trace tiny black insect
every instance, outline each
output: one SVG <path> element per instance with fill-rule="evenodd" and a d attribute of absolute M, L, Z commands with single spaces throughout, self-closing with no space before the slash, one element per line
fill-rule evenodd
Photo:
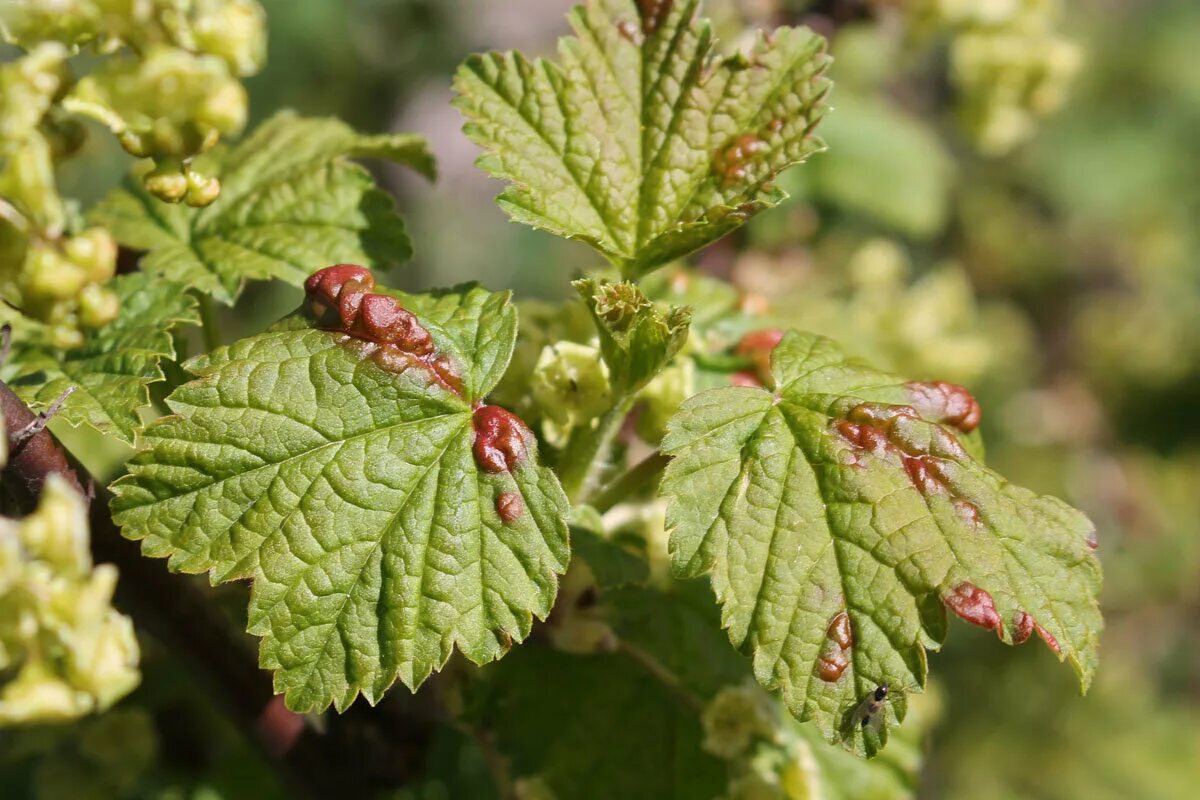
<path fill-rule="evenodd" d="M 883 720 L 882 710 L 889 693 L 889 684 L 884 682 L 865 698 L 855 711 L 853 718 L 855 723 L 865 729 L 869 726 L 877 732 Z"/>

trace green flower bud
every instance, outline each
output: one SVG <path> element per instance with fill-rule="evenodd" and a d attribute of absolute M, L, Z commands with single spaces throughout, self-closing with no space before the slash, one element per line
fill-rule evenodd
<path fill-rule="evenodd" d="M 0 66 L 0 140 L 20 140 L 35 130 L 65 86 L 69 85 L 70 73 L 66 63 L 68 50 L 58 43 L 44 43 L 38 45 L 24 56 Z"/>
<path fill-rule="evenodd" d="M 695 369 L 693 360 L 685 357 L 677 364 L 667 367 L 650 381 L 641 391 L 638 399 L 643 402 L 642 412 L 638 418 L 636 428 L 638 435 L 646 442 L 657 445 L 665 435 L 667 422 L 678 409 L 681 403 L 695 393 Z"/>
<path fill-rule="evenodd" d="M 15 2 L 8 0 L 0 4 L 0 28 L 4 39 L 25 49 L 29 49 L 43 42 L 55 42 L 74 47 L 92 39 L 99 33 L 100 10 L 94 0 L 58 0 L 54 2 Z"/>
<path fill-rule="evenodd" d="M 701 746 L 707 751 L 720 757 L 729 759 L 738 757 L 748 752 L 755 740 L 773 740 L 779 727 L 777 714 L 768 697 L 755 684 L 723 687 L 704 709 L 702 719 L 705 735 Z"/>
<path fill-rule="evenodd" d="M 207 177 L 188 169 L 185 173 L 188 184 L 188 188 L 185 200 L 188 205 L 194 207 L 204 207 L 216 200 L 220 192 L 220 181 L 214 177 Z"/>
<path fill-rule="evenodd" d="M 80 323 L 83 327 L 95 329 L 106 325 L 118 316 L 120 309 L 119 297 L 113 291 L 98 284 L 91 284 L 83 289 L 79 297 L 79 317 Z"/>
<path fill-rule="evenodd" d="M 56 348 L 66 350 L 73 349 L 80 346 L 84 343 L 84 337 L 82 332 L 76 327 L 72 325 L 57 325 L 52 328 L 50 337 L 52 345 Z"/>
<path fill-rule="evenodd" d="M 560 342 L 543 348 L 530 380 L 530 391 L 543 419 L 543 430 L 548 442 L 555 446 L 563 446 L 573 429 L 592 420 L 604 412 L 611 403 L 611 393 L 608 380 L 608 372 L 596 348 L 569 342 Z"/>
<path fill-rule="evenodd" d="M 601 284 L 593 297 L 595 314 L 614 332 L 621 332 L 627 330 L 639 313 L 651 307 L 651 303 L 637 286 L 628 282 Z"/>
<path fill-rule="evenodd" d="M 166 202 L 175 203 L 183 199 L 189 188 L 187 178 L 174 161 L 168 161 L 156 167 L 143 178 L 144 185 L 148 192 Z"/>
<path fill-rule="evenodd" d="M 92 282 L 100 283 L 109 280 L 115 272 L 118 250 L 116 242 L 108 231 L 102 228 L 96 227 L 84 230 L 68 240 L 64 248 L 67 258 L 84 269 Z"/>
<path fill-rule="evenodd" d="M 122 130 L 117 135 L 118 142 L 126 152 L 133 156 L 140 158 L 150 157 L 151 151 L 141 135 L 131 130 Z"/>
<path fill-rule="evenodd" d="M 265 15 L 261 6 L 252 0 L 197 0 L 193 13 L 192 28 L 195 44 L 200 51 L 221 57 L 235 74 L 246 76 L 256 73 L 263 65 L 266 55 L 266 38 Z"/>
<path fill-rule="evenodd" d="M 229 81 L 216 87 L 197 108 L 195 117 L 198 122 L 209 126 L 222 133 L 229 133 L 241 130 L 245 126 L 248 102 L 245 90 L 239 82 Z"/>
<path fill-rule="evenodd" d="M 58 721 L 71 719 L 87 712 L 85 697 L 81 703 L 81 696 L 67 682 L 57 677 L 45 662 L 39 661 L 27 662 L 14 679 L 0 689 L 0 725 L 26 723 L 34 721 Z"/>
<path fill-rule="evenodd" d="M 53 244 L 37 242 L 29 246 L 23 279 L 22 293 L 25 300 L 35 305 L 44 300 L 67 300 L 76 297 L 89 280 L 87 271 L 67 258 Z"/>
<path fill-rule="evenodd" d="M 6 619 L 21 620 L 19 625 L 0 625 L 0 724 L 69 719 L 107 708 L 137 685 L 138 646 L 131 621 L 112 610 L 111 602 L 117 574 L 109 564 L 93 568 L 89 553 L 86 502 L 61 476 L 51 475 L 45 484 L 36 511 L 18 522 L 0 518 L 0 605 L 6 609 Z M 5 684 L 3 676 L 16 675 Z"/>
<path fill-rule="evenodd" d="M 57 573 L 69 577 L 80 577 L 92 566 L 88 547 L 86 510 L 78 496 L 66 483 L 61 480 L 46 484 L 36 512 L 26 517 L 21 524 L 21 538 L 28 557 L 44 562 Z"/>
<path fill-rule="evenodd" d="M 97 119 L 115 132 L 128 152 L 145 156 L 190 157 L 213 144 L 212 131 L 222 134 L 236 133 L 244 125 L 246 116 L 246 93 L 223 60 L 214 56 L 199 55 L 162 44 L 148 46 L 141 58 L 113 58 L 77 84 L 63 104 L 71 111 Z"/>

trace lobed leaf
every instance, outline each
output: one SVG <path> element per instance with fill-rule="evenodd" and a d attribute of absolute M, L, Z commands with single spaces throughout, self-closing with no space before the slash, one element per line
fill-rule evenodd
<path fill-rule="evenodd" d="M 559 41 L 559 63 L 528 59 L 516 52 L 470 56 L 456 74 L 457 105 L 467 119 L 466 134 L 487 151 L 478 166 L 510 184 L 497 201 L 517 221 L 590 244 L 619 266 L 626 277 L 636 277 L 721 237 L 785 196 L 771 181 L 781 171 L 823 148 L 813 135 L 829 85 L 822 75 L 828 62 L 823 39 L 806 28 L 784 27 L 759 35 L 745 53 L 715 57 L 710 22 L 697 18 L 700 0 L 590 0 L 568 15 L 576 35 Z"/>
<path fill-rule="evenodd" d="M 436 349 L 462 375 L 462 393 L 394 346 L 319 327 L 299 313 L 269 331 L 188 362 L 197 379 L 178 388 L 166 401 L 174 413 L 145 430 L 146 449 L 130 462 L 130 475 L 114 484 L 113 516 L 150 556 L 169 557 L 171 569 L 210 573 L 213 582 L 252 578 L 249 630 L 263 637 L 260 662 L 276 672 L 275 685 L 296 711 L 348 706 L 360 692 L 373 704 L 397 678 L 414 690 L 458 648 L 476 664 L 498 658 L 529 633 L 533 617 L 547 616 L 568 559 L 567 502 L 552 472 L 536 464 L 536 440 L 514 421 L 516 456 L 501 470 L 477 454 L 482 416 L 507 414 L 476 402 L 491 390 L 507 362 L 515 339 L 516 313 L 506 295 L 465 287 L 435 296 L 406 296 Z"/>
<path fill-rule="evenodd" d="M 944 604 L 966 619 L 994 630 L 1005 643 L 1021 643 L 1036 630 L 1058 656 L 1072 663 L 1085 691 L 1095 669 L 1101 620 L 1097 605 L 1100 578 L 1091 522 L 1061 501 L 1014 486 L 973 459 L 958 437 L 977 422 L 978 408 L 959 386 L 908 383 L 847 358 L 826 338 L 790 332 L 772 352 L 773 390 L 735 386 L 705 391 L 687 401 L 672 420 L 662 449 L 675 456 L 663 480 L 673 568 L 681 578 L 710 574 L 732 643 L 753 653 L 755 675 L 766 688 L 778 688 L 788 709 L 800 719 L 814 719 L 827 737 L 871 754 L 887 739 L 859 726 L 859 703 L 885 681 L 893 688 L 887 707 L 902 719 L 905 693 L 921 690 L 927 678 L 926 648 L 938 648 L 946 632 Z"/>
<path fill-rule="evenodd" d="M 158 201 L 133 179 L 92 210 L 88 219 L 109 229 L 124 247 L 146 251 L 139 264 L 143 270 L 178 281 L 232 304 L 247 280 L 276 278 L 299 286 L 316 263 L 355 262 L 387 267 L 411 256 L 411 243 L 389 197 L 375 186 L 370 174 L 347 158 L 378 158 L 406 165 L 432 179 L 434 164 L 422 137 L 406 134 L 363 135 L 332 118 L 304 118 L 283 111 L 260 125 L 255 132 L 233 148 L 214 152 L 210 168 L 220 173 L 221 197 L 202 210 Z"/>
<path fill-rule="evenodd" d="M 150 403 L 148 384 L 165 379 L 159 362 L 176 357 L 171 331 L 177 325 L 199 323 L 194 301 L 182 285 L 144 274 L 120 275 L 109 284 L 120 300 L 121 314 L 110 323 L 89 334 L 81 347 L 66 351 L 53 346 L 47 329 L 14 313 L 3 315 L 14 328 L 12 351 L 0 369 L 4 381 L 34 410 L 45 410 L 70 387 L 74 388 L 57 415 L 74 425 L 86 424 L 131 443 L 142 423 L 138 411 Z"/>

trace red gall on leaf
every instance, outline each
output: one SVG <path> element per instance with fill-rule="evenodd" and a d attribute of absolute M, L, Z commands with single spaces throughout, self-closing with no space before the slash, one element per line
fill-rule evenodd
<path fill-rule="evenodd" d="M 498 406 L 484 405 L 475 410 L 473 421 L 475 436 L 473 447 L 474 456 L 479 466 L 489 472 L 497 473 L 512 470 L 527 458 L 532 434 L 519 417 Z"/>
<path fill-rule="evenodd" d="M 524 503 L 520 494 L 513 492 L 503 492 L 496 498 L 495 505 L 497 513 L 501 520 L 507 524 L 513 523 L 519 519 L 524 510 Z"/>
<path fill-rule="evenodd" d="M 443 388 L 461 395 L 462 383 L 460 374 L 448 356 L 437 352 L 431 336 L 414 315 L 392 296 L 370 292 L 376 282 L 368 269 L 357 265 L 340 264 L 315 271 L 305 282 L 309 311 L 319 323 L 344 334 L 384 346 L 376 355 L 376 362 L 386 369 L 401 372 L 413 365 L 425 368 Z"/>
<path fill-rule="evenodd" d="M 990 594 L 971 583 L 961 583 L 943 598 L 944 604 L 963 620 L 983 628 L 995 630 L 998 636 L 1003 637 L 1004 626 Z"/>
<path fill-rule="evenodd" d="M 906 386 L 911 402 L 922 417 L 953 426 L 965 433 L 969 433 L 977 428 L 981 418 L 981 407 L 971 393 L 962 386 L 944 381 L 934 382 L 908 382 Z"/>
<path fill-rule="evenodd" d="M 850 620 L 847 612 L 843 610 L 833 617 L 826 631 L 826 639 L 818 660 L 818 675 L 822 680 L 832 683 L 839 679 L 848 665 L 850 651 L 854 643 Z"/>

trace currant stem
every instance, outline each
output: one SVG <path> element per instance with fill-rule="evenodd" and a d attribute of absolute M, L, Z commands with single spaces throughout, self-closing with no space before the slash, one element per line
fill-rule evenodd
<path fill-rule="evenodd" d="M 196 293 L 201 320 L 203 334 L 206 350 L 210 352 L 221 346 L 222 342 L 219 329 L 218 314 L 215 302 L 209 294 L 203 293 Z"/>
<path fill-rule="evenodd" d="M 634 403 L 635 398 L 632 394 L 618 397 L 612 407 L 600 417 L 595 426 L 578 428 L 571 436 L 560 462 L 559 478 L 565 492 L 572 503 L 577 503 L 585 499 L 594 482 L 596 473 L 601 469 L 613 441 L 619 432 Z"/>
<path fill-rule="evenodd" d="M 630 468 L 607 485 L 593 498 L 591 504 L 598 512 L 603 513 L 622 502 L 632 495 L 646 487 L 656 488 L 658 483 L 671 459 L 663 453 L 656 451 Z"/>

